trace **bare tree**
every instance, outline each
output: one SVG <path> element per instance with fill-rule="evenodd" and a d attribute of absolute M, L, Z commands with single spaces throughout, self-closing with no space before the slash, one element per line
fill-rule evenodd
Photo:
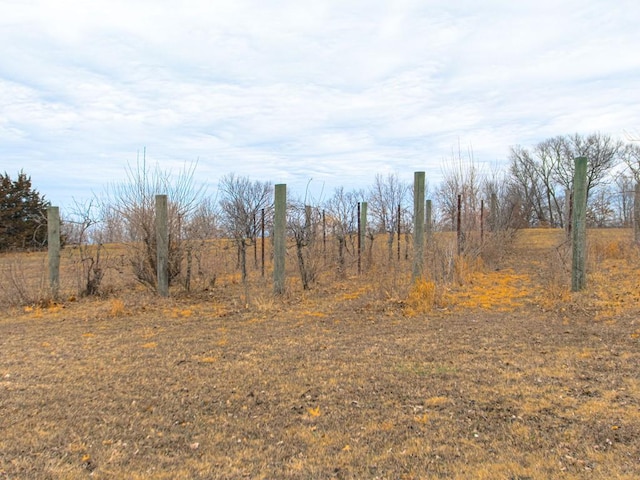
<path fill-rule="evenodd" d="M 612 201 L 613 194 L 608 185 L 604 185 L 591 191 L 591 196 L 588 200 L 587 210 L 586 213 L 588 225 L 598 228 L 609 227 L 614 225 L 615 219 L 615 211 L 612 205 L 613 199 Z"/>
<path fill-rule="evenodd" d="M 100 213 L 100 208 L 96 206 L 98 202 L 95 198 L 85 202 L 81 202 L 74 199 L 74 205 L 71 210 L 71 216 L 63 222 L 64 236 L 67 242 L 73 246 L 73 250 L 79 253 L 79 262 L 78 266 L 80 282 L 80 294 L 84 296 L 90 296 L 99 294 L 105 271 L 105 260 L 108 260 L 108 255 L 102 241 L 102 232 L 99 226 L 101 222 Z"/>
<path fill-rule="evenodd" d="M 557 146 L 551 142 L 545 141 L 537 145 L 532 152 L 525 148 L 518 145 L 510 148 L 509 156 L 510 164 L 509 170 L 511 175 L 513 185 L 517 188 L 523 200 L 524 208 L 528 213 L 527 217 L 534 223 L 554 226 L 563 224 L 562 211 L 560 207 L 561 201 L 556 191 L 558 187 L 555 180 L 554 165 L 558 162 L 553 158 Z"/>
<path fill-rule="evenodd" d="M 214 199 L 210 197 L 206 197 L 201 200 L 193 211 L 184 228 L 185 234 L 190 240 L 199 241 L 207 240 L 219 237 L 221 232 L 220 218 L 220 214 Z"/>
<path fill-rule="evenodd" d="M 583 156 L 587 158 L 587 198 L 590 191 L 607 181 L 613 167 L 615 167 L 625 149 L 624 143 L 620 140 L 615 140 L 611 136 L 598 133 L 591 134 L 585 137 L 577 133 L 563 137 L 559 137 L 546 141 L 557 144 L 557 162 L 554 168 L 556 180 L 567 189 L 572 189 L 574 165 L 575 158 Z"/>
<path fill-rule="evenodd" d="M 536 173 L 531 155 L 528 151 L 519 145 L 510 147 L 509 160 L 509 166 L 510 184 L 522 200 L 522 209 L 528 224 L 533 223 L 533 217 L 539 219 L 544 215 L 541 200 L 542 185 Z"/>
<path fill-rule="evenodd" d="M 223 177 L 219 186 L 221 197 L 220 205 L 223 225 L 227 232 L 235 241 L 238 251 L 239 266 L 241 271 L 243 284 L 247 280 L 246 254 L 247 248 L 256 242 L 258 231 L 257 220 L 263 208 L 267 209 L 272 205 L 273 188 L 270 182 L 252 181 L 247 177 L 239 177 L 232 173 Z"/>
<path fill-rule="evenodd" d="M 301 278 L 302 285 L 304 290 L 308 290 L 313 282 L 315 282 L 317 274 L 317 261 L 318 257 L 313 255 L 313 249 L 317 238 L 316 231 L 320 221 L 319 211 L 301 201 L 291 201 L 288 206 L 288 210 L 287 227 L 295 242 L 297 261 Z"/>
<path fill-rule="evenodd" d="M 129 239 L 127 222 L 123 216 L 107 201 L 99 201 L 98 203 L 100 222 L 96 227 L 96 234 L 100 236 L 101 241 L 104 243 L 124 243 Z"/>
<path fill-rule="evenodd" d="M 568 221 L 563 206 L 567 204 L 567 192 L 571 195 L 575 157 L 583 156 L 587 158 L 587 194 L 610 180 L 612 171 L 626 150 L 623 143 L 607 135 L 594 133 L 587 136 L 578 134 L 552 137 L 539 143 L 530 151 L 520 146 L 512 147 L 509 156 L 512 181 L 519 189 L 528 209 L 535 214 L 533 216 L 536 223 L 564 227 Z"/>
<path fill-rule="evenodd" d="M 127 238 L 131 242 L 130 261 L 139 282 L 151 287 L 155 287 L 157 275 L 155 216 L 155 195 L 164 194 L 168 195 L 169 253 L 169 279 L 170 283 L 180 275 L 184 255 L 183 228 L 190 215 L 196 210 L 205 190 L 195 185 L 195 171 L 197 163 L 186 164 L 178 174 L 174 174 L 169 170 L 162 170 L 157 163 L 152 169 L 146 164 L 146 154 L 143 159 L 136 162 L 135 166 L 128 165 L 126 170 L 127 182 L 114 185 L 110 189 L 108 202 L 112 211 L 119 215 L 124 225 Z"/>
<path fill-rule="evenodd" d="M 518 229 L 524 225 L 528 225 L 526 218 L 526 211 L 523 207 L 523 203 L 518 188 L 511 181 L 509 172 L 494 170 L 490 176 L 485 176 L 482 187 L 482 194 L 485 201 L 485 209 L 489 209 L 485 214 L 487 225 L 493 232 Z M 493 207 L 496 210 L 492 211 L 491 201 L 497 202 Z"/>
<path fill-rule="evenodd" d="M 536 168 L 536 172 L 543 186 L 542 192 L 544 196 L 546 211 L 549 225 L 563 227 L 565 222 L 564 215 L 564 210 L 561 206 L 560 196 L 563 194 L 557 191 L 564 192 L 571 191 L 573 179 L 573 157 L 569 163 L 566 159 L 571 155 L 568 141 L 563 137 L 557 137 L 545 140 L 534 147 L 534 154 L 537 160 L 534 164 Z M 560 182 L 561 186 L 555 185 L 559 176 L 559 171 L 564 170 L 565 165 L 569 165 L 570 162 L 570 179 L 566 182 Z"/>
<path fill-rule="evenodd" d="M 408 183 L 400 181 L 397 174 L 389 174 L 385 177 L 377 173 L 375 177 L 374 183 L 369 192 L 369 211 L 372 217 L 377 231 L 387 234 L 387 241 L 388 257 L 390 261 L 393 256 L 393 243 L 403 211 L 407 209 L 406 204 L 411 191 L 411 187 Z M 399 216 L 398 210 L 398 206 L 401 206 L 401 211 Z"/>
<path fill-rule="evenodd" d="M 330 217 L 332 233 L 338 244 L 338 250 L 337 267 L 339 275 L 345 275 L 345 255 L 349 250 L 349 239 L 353 239 L 357 233 L 357 206 L 364 196 L 364 193 L 360 191 L 345 191 L 343 187 L 335 188 L 334 195 L 327 200 L 325 207 Z"/>
<path fill-rule="evenodd" d="M 616 189 L 616 193 L 613 200 L 614 207 L 617 212 L 618 222 L 622 227 L 629 227 L 632 225 L 633 213 L 634 191 L 634 186 L 635 182 L 632 174 L 623 172 L 616 176 L 614 183 Z"/>
<path fill-rule="evenodd" d="M 467 159 L 464 158 L 459 147 L 457 152 L 452 152 L 452 156 L 443 168 L 443 180 L 436 192 L 437 202 L 444 218 L 450 221 L 451 229 L 455 228 L 457 219 L 458 195 L 461 195 L 462 223 L 464 231 L 475 230 L 478 226 L 480 205 L 484 176 L 476 163 L 471 148 L 467 153 Z"/>
<path fill-rule="evenodd" d="M 220 215 L 214 199 L 210 197 L 205 197 L 198 205 L 184 226 L 185 240 L 186 269 L 183 277 L 185 288 L 188 292 L 191 288 L 191 281 L 194 270 L 194 259 L 195 261 L 195 272 L 198 278 L 206 278 L 206 273 L 203 266 L 206 253 L 208 252 L 207 245 L 207 241 L 219 237 L 221 233 L 220 220 Z M 211 286 L 215 284 L 216 276 L 215 272 L 209 272 L 207 286 Z"/>
<path fill-rule="evenodd" d="M 640 181 L 640 144 L 635 143 L 633 144 L 627 144 L 622 151 L 621 154 L 622 161 L 631 172 L 637 182 Z"/>

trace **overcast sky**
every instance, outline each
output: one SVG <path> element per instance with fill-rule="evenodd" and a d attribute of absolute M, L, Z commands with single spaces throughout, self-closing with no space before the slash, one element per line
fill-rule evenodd
<path fill-rule="evenodd" d="M 602 132 L 624 139 L 625 132 L 637 133 L 640 129 L 640 3 L 636 0 L 437 1 L 431 0 L 184 0 L 0 0 L 0 170 L 15 176 L 22 168 L 52 203 L 64 207 L 102 192 L 109 182 L 124 181 L 126 164 L 135 164 L 137 156 L 146 146 L 147 161 L 177 172 L 184 163 L 198 161 L 197 174 L 215 192 L 220 177 L 231 172 L 287 185 L 301 196 L 309 181 L 313 195 L 327 197 L 335 187 L 368 187 L 377 173 L 397 172 L 403 180 L 411 181 L 414 171 L 425 171 L 432 186 L 437 183 L 453 149 L 473 147 L 476 163 L 504 166 L 510 145 L 530 145 L 557 134 Z"/>

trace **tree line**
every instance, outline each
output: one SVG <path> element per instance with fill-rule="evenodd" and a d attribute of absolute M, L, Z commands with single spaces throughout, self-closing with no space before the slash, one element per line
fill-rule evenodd
<path fill-rule="evenodd" d="M 477 231 L 487 226 L 495 230 L 537 226 L 566 227 L 569 218 L 574 159 L 579 156 L 587 157 L 588 220 L 591 226 L 631 226 L 634 188 L 640 177 L 640 145 L 621 141 L 600 133 L 557 136 L 528 147 L 517 145 L 509 148 L 507 169 L 490 171 L 475 159 L 472 150 L 453 152 L 443 168 L 441 182 L 431 191 L 427 185 L 426 196 L 434 205 L 431 230 L 454 230 L 459 222 L 465 232 Z M 77 245 L 101 245 L 114 242 L 130 242 L 132 254 L 129 260 L 137 280 L 153 287 L 156 277 L 154 197 L 160 193 L 169 195 L 169 282 L 174 283 L 201 253 L 199 247 L 210 238 L 231 238 L 236 247 L 242 279 L 246 279 L 248 256 L 253 246 L 254 253 L 262 230 L 269 236 L 272 223 L 273 183 L 230 173 L 220 178 L 217 194 L 212 196 L 196 185 L 196 163 L 188 164 L 178 173 L 162 170 L 158 165 L 149 166 L 144 158 L 127 167 L 125 181 L 108 186 L 103 197 L 76 203 L 74 208 L 64 216 L 63 241 Z M 393 247 L 399 231 L 410 235 L 413 223 L 412 184 L 401 181 L 397 172 L 385 175 L 377 174 L 369 188 L 347 190 L 339 185 L 327 199 L 290 198 L 287 218 L 289 237 L 295 240 L 298 263 L 309 266 L 314 262 L 309 247 L 317 238 L 319 225 L 337 246 L 337 267 L 344 268 L 345 256 L 355 248 L 359 204 L 368 203 L 367 237 L 370 243 L 382 233 L 389 259 L 394 255 Z M 46 200 L 31 184 L 31 179 L 22 171 L 14 181 L 6 173 L 0 177 L 0 250 L 40 248 L 46 244 Z M 89 270 L 86 281 L 95 285 L 96 280 Z M 86 263 L 99 274 L 94 259 Z"/>

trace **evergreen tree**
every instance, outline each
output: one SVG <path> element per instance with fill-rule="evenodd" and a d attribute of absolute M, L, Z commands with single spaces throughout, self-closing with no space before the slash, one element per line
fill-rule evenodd
<path fill-rule="evenodd" d="M 33 248 L 41 248 L 46 245 L 47 237 L 47 219 L 46 210 L 48 203 L 40 193 L 32 188 L 31 178 L 21 171 L 16 180 L 12 181 L 8 174 L 0 175 L 0 251 L 15 249 L 21 250 Z"/>

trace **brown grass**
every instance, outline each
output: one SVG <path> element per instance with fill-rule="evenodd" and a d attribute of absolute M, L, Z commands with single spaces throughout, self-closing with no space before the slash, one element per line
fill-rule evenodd
<path fill-rule="evenodd" d="M 330 268 L 325 269 L 313 291 L 303 293 L 293 271 L 286 297 L 273 299 L 269 282 L 254 271 L 249 292 L 220 267 L 216 287 L 186 295 L 176 288 L 171 299 L 160 299 L 142 288 L 118 288 L 110 297 L 15 307 L 0 315 L 0 478 L 71 479 L 87 478 L 291 478 L 409 478 L 541 479 L 554 478 L 638 478 L 640 474 L 640 347 L 638 254 L 627 231 L 590 232 L 589 288 L 571 295 L 564 280 L 552 282 L 562 235 L 552 230 L 523 231 L 500 265 L 466 264 L 464 281 L 410 283 L 410 265 L 367 265 L 366 274 L 338 279 Z"/>

